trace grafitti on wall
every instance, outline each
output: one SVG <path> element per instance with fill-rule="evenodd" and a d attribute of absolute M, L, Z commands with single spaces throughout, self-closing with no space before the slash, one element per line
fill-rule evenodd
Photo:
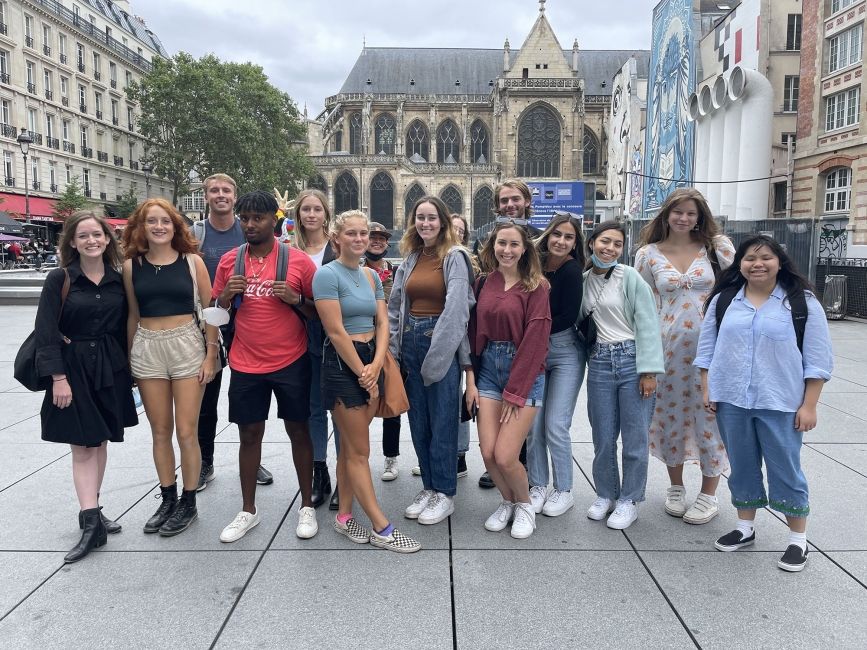
<path fill-rule="evenodd" d="M 641 212 L 643 178 L 639 175 L 642 173 L 643 155 L 641 143 L 634 145 L 631 160 L 631 171 L 635 173 L 629 175 L 628 188 L 628 198 L 626 215 L 634 216 L 638 216 Z"/>
<path fill-rule="evenodd" d="M 846 228 L 847 220 L 843 219 L 840 220 L 822 221 L 819 234 L 819 257 L 824 258 L 841 259 L 846 257 L 846 251 L 848 240 L 848 236 Z"/>
<path fill-rule="evenodd" d="M 655 212 L 674 189 L 689 184 L 692 175 L 694 124 L 687 119 L 687 100 L 694 89 L 695 79 L 694 37 L 692 26 L 692 0 L 663 0 L 654 8 L 650 67 L 648 83 L 648 102 L 644 173 L 651 177 L 645 179 L 643 212 Z"/>

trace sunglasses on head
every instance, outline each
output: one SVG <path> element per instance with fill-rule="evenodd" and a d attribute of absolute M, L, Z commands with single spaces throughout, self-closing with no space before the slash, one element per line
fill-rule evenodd
<path fill-rule="evenodd" d="M 504 216 L 497 216 L 495 220 L 496 223 L 510 223 L 514 225 L 523 227 L 527 228 L 526 227 L 530 224 L 528 219 L 506 217 Z"/>

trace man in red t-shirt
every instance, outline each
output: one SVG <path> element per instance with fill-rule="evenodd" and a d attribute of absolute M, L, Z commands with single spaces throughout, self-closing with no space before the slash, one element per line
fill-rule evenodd
<path fill-rule="evenodd" d="M 304 317 L 315 315 L 312 298 L 312 280 L 316 267 L 309 257 L 296 249 L 290 248 L 286 278 L 275 278 L 279 244 L 273 234 L 278 206 L 273 196 L 260 190 L 240 196 L 235 207 L 248 245 L 244 260 L 244 275 L 233 274 L 238 248 L 223 254 L 216 271 L 212 292 L 219 307 L 235 308 L 235 332 L 229 355 L 229 364 L 232 370 L 229 388 L 229 421 L 238 424 L 240 434 L 239 465 L 243 509 L 221 533 L 221 542 L 235 542 L 260 522 L 255 503 L 256 475 L 261 459 L 261 446 L 272 395 L 277 399 L 277 416 L 283 420 L 292 444 L 292 453 L 301 493 L 302 502 L 296 534 L 302 538 L 314 537 L 318 528 L 312 503 L 313 447 L 308 428 L 311 370 Z"/>

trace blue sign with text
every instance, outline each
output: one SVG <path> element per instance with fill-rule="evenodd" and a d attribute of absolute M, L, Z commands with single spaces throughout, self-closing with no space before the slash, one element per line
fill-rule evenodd
<path fill-rule="evenodd" d="M 583 218 L 585 205 L 585 182 L 576 181 L 572 182 L 528 182 L 532 196 L 532 202 L 533 214 L 530 219 L 530 224 L 537 228 L 544 229 L 556 211 L 565 211 L 573 213 Z"/>

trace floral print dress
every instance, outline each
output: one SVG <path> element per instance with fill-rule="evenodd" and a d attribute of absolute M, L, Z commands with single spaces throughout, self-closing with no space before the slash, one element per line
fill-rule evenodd
<path fill-rule="evenodd" d="M 704 410 L 699 369 L 693 366 L 703 315 L 703 304 L 714 284 L 713 270 L 704 247 L 685 273 L 680 273 L 659 250 L 656 244 L 649 244 L 636 251 L 635 267 L 652 289 L 657 300 L 666 370 L 665 375 L 658 380 L 656 405 L 649 433 L 650 453 L 671 467 L 689 461 L 699 461 L 703 476 L 717 476 L 728 469 L 728 458 L 713 415 Z M 721 267 L 726 269 L 733 261 L 735 250 L 729 238 L 720 236 L 716 239 L 714 248 Z"/>

